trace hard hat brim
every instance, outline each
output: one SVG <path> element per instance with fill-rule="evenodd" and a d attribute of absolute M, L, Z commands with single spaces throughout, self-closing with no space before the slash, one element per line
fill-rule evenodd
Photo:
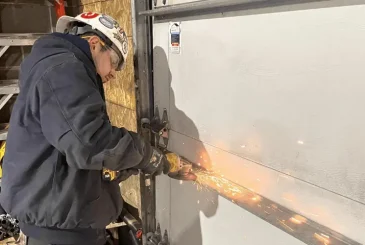
<path fill-rule="evenodd" d="M 79 21 L 73 17 L 69 16 L 63 16 L 59 18 L 56 25 L 56 32 L 64 33 L 67 28 L 68 30 L 68 26 L 70 22 L 72 22 Z"/>

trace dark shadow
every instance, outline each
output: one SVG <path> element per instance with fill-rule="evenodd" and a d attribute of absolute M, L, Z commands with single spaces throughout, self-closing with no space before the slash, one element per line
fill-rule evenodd
<path fill-rule="evenodd" d="M 218 207 L 218 194 L 212 190 L 198 190 L 196 185 L 192 182 L 180 182 L 177 180 L 171 180 L 171 189 L 170 202 L 171 206 L 170 217 L 170 243 L 173 245 L 203 245 L 203 239 L 200 214 L 208 218 L 215 215 Z M 211 168 L 210 157 L 203 144 L 199 139 L 199 132 L 193 121 L 181 110 L 175 105 L 175 94 L 171 86 L 172 81 L 172 75 L 170 70 L 167 56 L 164 50 L 160 47 L 155 47 L 153 51 L 154 68 L 154 72 L 164 74 L 158 77 L 158 81 L 154 81 L 155 86 L 155 90 L 158 94 L 155 99 L 157 104 L 161 103 L 165 105 L 169 104 L 169 118 L 171 125 L 171 130 L 183 137 L 187 137 L 191 139 L 191 144 L 187 143 L 178 148 L 180 154 L 196 164 L 199 162 L 202 167 Z M 168 144 L 176 144 L 176 140 Z"/>
<path fill-rule="evenodd" d="M 327 8 L 344 6 L 359 5 L 364 4 L 365 2 L 364 0 L 345 1 L 341 0 L 269 0 L 265 0 L 259 1 L 255 0 L 253 1 L 247 1 L 247 2 L 232 6 L 215 8 L 209 8 L 202 10 L 192 11 L 188 11 L 174 14 L 157 16 L 156 18 L 156 22 L 165 22 L 175 20 L 181 21 L 194 20 L 218 18 L 235 16 L 239 16 L 263 14 L 272 13 L 293 11 L 313 9 Z"/>

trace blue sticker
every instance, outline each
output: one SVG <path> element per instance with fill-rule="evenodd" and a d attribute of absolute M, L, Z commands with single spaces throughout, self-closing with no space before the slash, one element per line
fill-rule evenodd
<path fill-rule="evenodd" d="M 106 27 L 110 29 L 113 29 L 114 27 L 114 21 L 110 21 L 110 19 L 108 18 L 105 17 L 107 16 L 103 16 L 99 18 L 99 21 Z"/>

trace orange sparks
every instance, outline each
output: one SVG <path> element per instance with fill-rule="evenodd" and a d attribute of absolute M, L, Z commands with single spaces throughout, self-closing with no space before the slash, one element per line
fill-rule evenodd
<path fill-rule="evenodd" d="M 290 221 L 295 224 L 301 224 L 306 222 L 306 218 L 303 217 L 299 215 L 294 215 L 294 216 L 290 218 Z"/>
<path fill-rule="evenodd" d="M 257 195 L 254 196 L 250 199 L 255 202 L 257 202 L 261 201 L 261 197 Z"/>
<path fill-rule="evenodd" d="M 322 233 L 321 234 L 315 233 L 314 236 L 318 241 L 323 242 L 324 245 L 326 245 L 330 244 L 330 237 Z"/>
<path fill-rule="evenodd" d="M 225 178 L 224 175 L 220 175 L 210 171 L 200 170 L 194 173 L 197 177 L 196 184 L 200 186 L 209 187 L 210 187 L 216 190 L 220 193 L 223 193 L 232 199 L 243 195 L 243 194 L 248 191 L 244 188 Z"/>
<path fill-rule="evenodd" d="M 281 220 L 277 220 L 281 223 L 282 226 L 290 230 L 290 231 L 294 231 L 291 227 L 286 224 L 285 225 L 285 220 L 279 221 Z"/>

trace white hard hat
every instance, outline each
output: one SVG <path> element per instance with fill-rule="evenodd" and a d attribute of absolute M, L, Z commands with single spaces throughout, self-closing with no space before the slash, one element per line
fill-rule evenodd
<path fill-rule="evenodd" d="M 102 14 L 93 12 L 86 12 L 82 13 L 75 17 L 67 16 L 63 16 L 58 19 L 56 26 L 56 32 L 76 34 L 79 35 L 87 33 L 94 33 L 103 39 L 103 41 L 120 55 L 120 62 L 117 70 L 121 70 L 126 60 L 128 53 L 128 39 L 126 34 L 123 29 L 121 29 L 118 23 L 111 17 L 107 15 Z M 77 23 L 82 23 L 87 25 L 81 26 L 77 26 Z"/>

